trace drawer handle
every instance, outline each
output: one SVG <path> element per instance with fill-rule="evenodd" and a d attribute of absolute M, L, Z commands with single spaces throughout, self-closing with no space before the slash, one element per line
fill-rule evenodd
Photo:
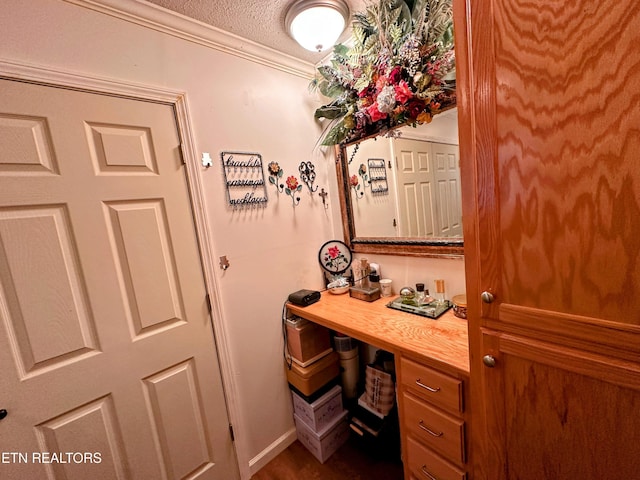
<path fill-rule="evenodd" d="M 437 433 L 428 428 L 425 424 L 424 426 L 423 420 L 420 420 L 419 425 L 418 423 L 419 428 L 420 428 L 425 431 L 431 435 L 435 437 L 440 437 L 445 433 L 441 432 Z"/>
<path fill-rule="evenodd" d="M 440 391 L 440 387 L 433 388 L 423 383 L 422 383 L 420 378 L 419 378 L 415 381 L 416 385 L 417 385 L 429 391 L 429 392 L 436 393 Z"/>
<path fill-rule="evenodd" d="M 427 471 L 429 470 L 426 469 L 426 465 L 423 465 L 421 468 L 422 473 L 428 478 L 431 480 L 437 480 L 437 478 Z"/>

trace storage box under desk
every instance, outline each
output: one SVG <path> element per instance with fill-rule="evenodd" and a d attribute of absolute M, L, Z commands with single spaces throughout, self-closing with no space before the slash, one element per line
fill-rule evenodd
<path fill-rule="evenodd" d="M 345 443 L 349 437 L 350 431 L 348 425 L 347 418 L 348 412 L 344 411 L 341 415 L 338 416 L 322 430 L 318 432 L 314 432 L 311 428 L 296 415 L 294 415 L 298 439 L 322 464 Z"/>
<path fill-rule="evenodd" d="M 309 403 L 294 391 L 291 391 L 294 410 L 294 414 L 308 425 L 312 430 L 316 432 L 320 431 L 344 411 L 341 394 L 342 390 L 340 386 L 338 384 L 311 404 Z"/>
<path fill-rule="evenodd" d="M 299 326 L 294 326 L 288 322 L 286 326 L 287 334 L 287 344 L 289 352 L 295 361 L 302 366 L 306 366 L 321 357 L 329 351 L 331 351 L 330 336 L 329 330 L 325 327 L 312 322 L 304 322 Z"/>
<path fill-rule="evenodd" d="M 340 375 L 339 355 L 336 352 L 332 352 L 307 367 L 302 367 L 293 362 L 290 366 L 285 363 L 286 373 L 288 382 L 304 395 L 309 396 Z"/>

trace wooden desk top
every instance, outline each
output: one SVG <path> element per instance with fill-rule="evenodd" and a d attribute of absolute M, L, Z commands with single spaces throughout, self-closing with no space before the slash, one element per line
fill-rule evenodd
<path fill-rule="evenodd" d="M 469 358 L 467 322 L 453 315 L 454 311 L 450 310 L 437 319 L 431 319 L 389 308 L 385 305 L 395 297 L 381 298 L 373 302 L 367 302 L 350 297 L 349 294 L 335 295 L 325 291 L 318 302 L 306 307 L 302 307 L 289 303 L 287 307 L 291 313 L 395 354 L 401 354 L 438 367 L 444 370 L 469 375 Z"/>

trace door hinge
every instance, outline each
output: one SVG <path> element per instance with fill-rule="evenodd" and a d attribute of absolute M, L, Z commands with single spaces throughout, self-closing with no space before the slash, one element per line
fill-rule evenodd
<path fill-rule="evenodd" d="M 232 443 L 233 442 L 235 441 L 234 431 L 233 428 L 232 424 L 229 424 L 229 430 Z"/>
<path fill-rule="evenodd" d="M 184 147 L 185 146 L 181 143 L 179 147 L 179 150 L 180 160 L 183 165 L 186 165 Z"/>
<path fill-rule="evenodd" d="M 212 308 L 211 299 L 210 295 L 207 293 L 205 297 L 205 299 L 209 313 L 213 312 L 212 311 Z"/>

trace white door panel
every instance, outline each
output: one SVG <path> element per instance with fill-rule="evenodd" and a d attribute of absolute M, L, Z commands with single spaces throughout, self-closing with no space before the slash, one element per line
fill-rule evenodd
<path fill-rule="evenodd" d="M 0 464 L 0 478 L 131 479 L 238 478 L 215 349 L 205 298 L 206 294 L 172 106 L 3 80 L 0 87 L 0 361 L 4 367 L 0 380 L 0 406 L 10 413 L 0 424 L 0 452 L 21 453 L 14 461 Z M 45 462 L 46 451 L 76 455 L 67 462 Z"/>

